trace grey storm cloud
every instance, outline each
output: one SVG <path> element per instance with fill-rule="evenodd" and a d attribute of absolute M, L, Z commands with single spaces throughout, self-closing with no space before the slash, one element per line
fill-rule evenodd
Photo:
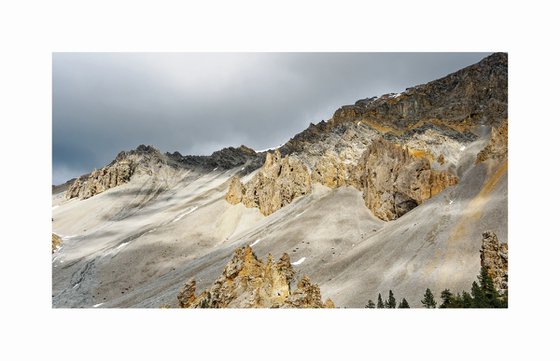
<path fill-rule="evenodd" d="M 490 53 L 53 53 L 53 185 L 107 165 L 119 151 L 136 148 L 140 143 L 153 145 L 162 151 L 178 151 L 184 154 L 209 154 L 224 147 L 244 144 L 257 150 L 280 145 L 312 123 L 329 119 L 338 107 L 366 97 L 401 91 L 408 87 L 428 82 L 479 61 Z"/>

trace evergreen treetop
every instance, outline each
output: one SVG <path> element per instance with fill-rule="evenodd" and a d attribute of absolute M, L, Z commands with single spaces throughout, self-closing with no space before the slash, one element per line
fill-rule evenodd
<path fill-rule="evenodd" d="M 410 308 L 409 304 L 408 303 L 404 297 L 400 303 L 399 302 L 398 308 Z"/>
<path fill-rule="evenodd" d="M 385 306 L 380 293 L 378 295 L 377 308 L 385 308 Z"/>
<path fill-rule="evenodd" d="M 436 308 L 437 305 L 433 295 L 430 289 L 428 287 L 424 295 L 424 299 L 420 302 L 423 304 L 425 308 Z"/>

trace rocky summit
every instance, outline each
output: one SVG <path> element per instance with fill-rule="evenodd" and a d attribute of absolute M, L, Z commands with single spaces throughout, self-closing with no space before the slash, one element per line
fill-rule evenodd
<path fill-rule="evenodd" d="M 178 152 L 163 153 L 150 145 L 120 153 L 106 166 L 53 189 L 52 231 L 52 303 L 55 308 L 80 307 L 282 308 L 364 307 L 369 300 L 391 292 L 406 299 L 411 307 L 423 307 L 421 301 L 427 287 L 436 295 L 447 289 L 454 294 L 469 290 L 482 265 L 486 267 L 497 291 L 507 293 L 508 139 L 508 54 L 496 53 L 477 63 L 436 80 L 407 88 L 402 93 L 370 94 L 352 104 L 340 106 L 330 118 L 312 123 L 281 146 L 261 153 L 244 146 L 224 148 L 209 155 L 183 155 Z"/>

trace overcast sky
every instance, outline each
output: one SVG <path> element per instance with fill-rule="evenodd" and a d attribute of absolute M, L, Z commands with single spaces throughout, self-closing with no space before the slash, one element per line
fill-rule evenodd
<path fill-rule="evenodd" d="M 476 62 L 490 54 L 481 53 L 54 53 L 53 59 L 53 183 L 57 184 L 105 165 L 114 159 L 118 152 L 135 148 L 140 144 L 154 145 L 163 152 L 177 150 L 183 154 L 209 154 L 224 147 L 245 145 L 258 150 L 280 145 L 312 123 L 329 119 L 337 108 L 362 98 L 402 91 L 406 88 L 433 80 Z"/>

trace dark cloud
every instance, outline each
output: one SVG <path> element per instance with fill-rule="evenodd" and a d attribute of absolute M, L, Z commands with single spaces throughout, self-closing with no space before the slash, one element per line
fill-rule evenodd
<path fill-rule="evenodd" d="M 238 54 L 224 53 L 54 53 L 53 58 L 53 182 L 57 184 L 110 162 L 119 151 L 135 148 L 139 144 L 151 144 L 163 151 L 179 151 L 184 154 L 208 154 L 223 147 L 244 144 L 258 150 L 282 144 L 310 123 L 328 119 L 339 106 L 354 103 L 357 99 L 394 92 L 441 77 L 482 59 L 487 53 L 255 53 Z"/>

